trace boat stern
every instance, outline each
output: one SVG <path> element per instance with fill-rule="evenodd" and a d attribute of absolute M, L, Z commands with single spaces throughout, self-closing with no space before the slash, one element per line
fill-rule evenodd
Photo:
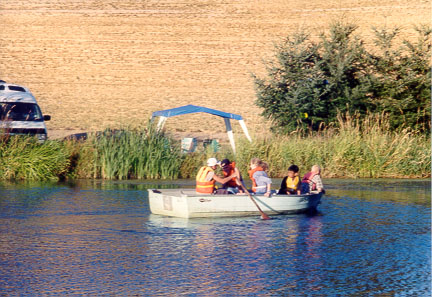
<path fill-rule="evenodd" d="M 150 209 L 153 214 L 178 217 L 187 218 L 189 217 L 188 206 L 185 195 L 181 195 L 177 196 L 171 195 L 169 193 L 165 193 L 156 189 L 148 189 L 149 195 L 149 201 Z"/>

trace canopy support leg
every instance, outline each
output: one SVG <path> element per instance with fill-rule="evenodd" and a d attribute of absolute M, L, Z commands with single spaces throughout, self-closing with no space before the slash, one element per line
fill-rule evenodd
<path fill-rule="evenodd" d="M 239 120 L 239 123 L 242 128 L 244 133 L 246 137 L 249 141 L 250 142 L 252 142 L 251 138 L 248 132 L 248 130 L 246 126 L 246 125 L 243 120 Z"/>
<path fill-rule="evenodd" d="M 229 118 L 224 118 L 227 134 L 232 148 L 235 155 L 236 152 L 235 143 L 232 129 L 231 125 L 230 120 Z"/>
<path fill-rule="evenodd" d="M 167 119 L 167 117 L 161 116 L 157 125 L 157 131 L 161 131 L 162 130 L 165 123 Z"/>

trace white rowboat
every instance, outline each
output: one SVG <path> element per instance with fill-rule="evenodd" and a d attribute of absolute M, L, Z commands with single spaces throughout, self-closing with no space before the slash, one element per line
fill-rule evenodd
<path fill-rule="evenodd" d="M 260 213 L 251 199 L 246 195 L 218 195 L 202 194 L 196 193 L 194 189 L 149 189 L 149 202 L 151 212 L 155 214 L 176 217 L 188 218 L 203 217 L 223 217 L 260 215 Z M 253 195 L 253 197 L 263 212 L 269 215 L 276 215 L 298 213 L 315 210 L 320 202 L 322 193 L 317 194 L 297 195 L 272 195 L 270 198 L 263 195 Z"/>

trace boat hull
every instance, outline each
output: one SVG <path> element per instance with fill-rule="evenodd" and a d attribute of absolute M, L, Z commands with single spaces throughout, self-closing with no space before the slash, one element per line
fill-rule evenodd
<path fill-rule="evenodd" d="M 149 200 L 151 213 L 168 216 L 187 218 L 220 217 L 245 216 L 251 216 L 260 215 L 260 213 L 255 205 L 247 195 L 217 195 L 197 194 L 194 190 L 186 189 L 182 190 L 178 189 L 163 189 L 157 190 L 153 189 L 149 189 Z M 270 197 L 266 197 L 263 195 L 252 195 L 260 207 L 267 215 L 277 215 L 299 213 L 315 210 L 320 202 L 322 194 L 300 195 L 274 195 Z"/>

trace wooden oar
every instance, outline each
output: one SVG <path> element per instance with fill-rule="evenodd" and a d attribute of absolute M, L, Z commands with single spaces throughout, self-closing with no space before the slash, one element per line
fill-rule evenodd
<path fill-rule="evenodd" d="M 247 189 L 241 184 L 241 188 L 246 192 L 249 197 L 255 205 L 261 214 L 261 219 L 264 220 L 269 220 L 271 219 L 268 215 L 263 212 L 255 200 Z"/>

